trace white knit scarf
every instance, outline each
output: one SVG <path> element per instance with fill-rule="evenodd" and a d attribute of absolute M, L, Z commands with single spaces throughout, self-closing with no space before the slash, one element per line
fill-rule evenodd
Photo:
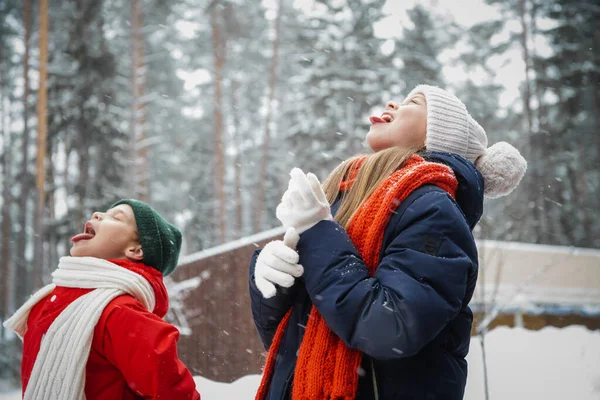
<path fill-rule="evenodd" d="M 32 307 L 51 293 L 56 286 L 87 289 L 96 289 L 78 298 L 66 307 L 53 322 L 44 336 L 23 398 L 25 400 L 85 400 L 85 370 L 92 342 L 94 329 L 105 307 L 115 298 L 123 294 L 133 295 L 151 313 L 155 305 L 155 295 L 152 287 L 145 278 L 127 269 L 105 260 L 91 257 L 61 257 L 58 268 L 53 273 L 53 282 L 38 291 L 9 319 L 5 321 L 4 326 L 15 331 L 22 339 L 27 329 L 27 320 Z"/>

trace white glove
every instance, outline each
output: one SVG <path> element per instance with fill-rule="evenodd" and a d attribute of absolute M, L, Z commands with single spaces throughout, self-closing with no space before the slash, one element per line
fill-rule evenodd
<path fill-rule="evenodd" d="M 295 250 L 297 244 L 299 240 L 299 234 L 292 228 L 288 228 L 283 240 L 272 241 L 266 245 L 257 258 L 254 275 L 256 285 L 264 298 L 272 298 L 276 293 L 276 285 L 287 288 L 292 286 L 296 278 L 301 277 L 304 271 L 302 266 L 298 264 L 299 258 L 298 254 Z"/>
<path fill-rule="evenodd" d="M 290 173 L 291 178 L 287 190 L 284 194 L 281 201 L 276 210 L 276 215 L 285 228 L 294 227 L 299 234 L 307 230 L 322 220 L 333 220 L 329 203 L 318 179 L 315 175 L 310 173 L 306 176 L 300 168 L 294 168 Z"/>

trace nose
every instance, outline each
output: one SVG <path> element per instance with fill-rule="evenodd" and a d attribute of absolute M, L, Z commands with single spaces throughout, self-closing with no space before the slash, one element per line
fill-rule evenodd
<path fill-rule="evenodd" d="M 92 216 L 92 219 L 101 220 L 103 219 L 103 214 L 99 212 L 94 212 Z"/>
<path fill-rule="evenodd" d="M 398 105 L 398 104 L 393 101 L 388 101 L 386 104 L 386 110 L 392 109 L 393 110 L 397 110 L 399 106 Z"/>

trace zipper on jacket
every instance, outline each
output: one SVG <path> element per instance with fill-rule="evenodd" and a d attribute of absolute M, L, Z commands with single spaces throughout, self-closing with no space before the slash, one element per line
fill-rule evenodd
<path fill-rule="evenodd" d="M 283 393 L 283 399 L 291 399 L 292 397 L 291 386 L 291 382 L 293 379 L 295 368 L 293 368 L 291 372 L 288 376 L 285 382 Z"/>
<path fill-rule="evenodd" d="M 378 391 L 377 380 L 375 370 L 374 361 L 373 363 L 373 358 L 369 357 L 370 361 L 371 370 L 372 376 L 373 385 L 374 395 L 374 400 L 379 400 L 379 395 Z"/>

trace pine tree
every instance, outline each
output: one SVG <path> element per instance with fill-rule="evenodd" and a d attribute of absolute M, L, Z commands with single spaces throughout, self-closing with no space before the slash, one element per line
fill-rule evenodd
<path fill-rule="evenodd" d="M 51 31 L 53 49 L 49 63 L 48 96 L 48 157 L 65 159 L 65 163 L 48 163 L 49 174 L 54 180 L 47 193 L 49 204 L 58 204 L 58 197 L 77 200 L 60 207 L 67 212 L 54 216 L 55 208 L 50 209 L 46 239 L 57 243 L 58 249 L 46 265 L 56 263 L 56 258 L 67 253 L 69 245 L 67 238 L 75 232 L 81 231 L 84 221 L 90 216 L 92 211 L 104 209 L 115 200 L 125 195 L 124 179 L 128 154 L 127 138 L 121 119 L 125 103 L 118 100 L 122 91 L 117 80 L 116 59 L 109 46 L 106 38 L 103 2 L 86 3 L 72 1 L 59 8 L 50 8 L 52 20 Z M 76 17 L 71 19 L 67 11 Z"/>
<path fill-rule="evenodd" d="M 279 49 L 281 25 L 284 4 L 283 0 L 279 0 L 277 6 L 276 12 L 277 14 L 274 23 L 274 29 L 273 48 L 269 76 L 268 95 L 267 100 L 265 122 L 265 133 L 263 137 L 263 146 L 258 191 L 255 213 L 255 223 L 254 228 L 256 232 L 260 230 L 263 213 L 262 205 L 264 204 L 265 192 L 265 185 L 267 177 L 267 171 L 269 156 L 269 149 L 271 122 L 274 113 L 273 109 L 275 98 L 276 82 L 278 77 Z"/>
<path fill-rule="evenodd" d="M 417 6 L 407 12 L 412 26 L 403 28 L 403 36 L 395 41 L 394 57 L 392 59 L 392 63 L 399 66 L 396 74 L 392 75 L 395 82 L 390 82 L 390 86 L 398 85 L 401 93 L 406 95 L 414 87 L 419 84 L 426 84 L 446 87 L 442 73 L 443 65 L 440 59 L 440 55 L 446 48 L 450 48 L 456 43 L 456 27 L 448 21 L 437 15 L 433 15 L 421 5 Z"/>
<path fill-rule="evenodd" d="M 287 151 L 281 151 L 281 157 L 290 160 L 283 165 L 297 165 L 324 177 L 343 159 L 363 149 L 364 137 L 368 129 L 368 113 L 373 106 L 382 103 L 380 85 L 383 72 L 374 66 L 384 65 L 385 56 L 379 51 L 383 40 L 374 36 L 373 23 L 382 16 L 383 1 L 375 0 L 367 2 L 345 2 L 322 1 L 315 15 L 299 16 L 299 22 L 302 27 L 291 42 L 294 50 L 281 50 L 295 56 L 284 61 L 282 67 L 287 73 L 296 74 L 294 78 L 282 83 L 281 93 L 287 93 L 281 104 L 277 127 L 286 133 Z M 286 183 L 289 168 L 285 168 L 282 177 Z"/>
<path fill-rule="evenodd" d="M 30 127 L 29 123 L 30 113 L 30 82 L 29 78 L 30 70 L 29 66 L 31 37 L 32 15 L 32 9 L 31 0 L 24 0 L 23 5 L 23 16 L 24 44 L 25 52 L 23 58 L 23 82 L 24 86 L 23 91 L 23 131 L 21 139 L 21 149 L 20 172 L 17 179 L 20 183 L 19 199 L 18 203 L 19 207 L 18 218 L 18 235 L 16 249 L 15 259 L 17 270 L 17 278 L 18 286 L 16 289 L 16 298 L 17 304 L 22 304 L 25 298 L 25 293 L 29 291 L 27 272 L 29 266 L 25 255 L 28 236 L 27 233 L 28 222 L 32 219 L 27 217 L 30 211 L 29 205 L 32 179 L 32 175 L 29 171 L 29 166 L 31 162 L 29 153 L 30 147 Z"/>
<path fill-rule="evenodd" d="M 590 1 L 581 0 L 546 2 L 535 0 L 515 0 L 508 2 L 488 0 L 490 4 L 497 4 L 503 12 L 503 21 L 492 21 L 482 25 L 499 33 L 507 19 L 518 21 L 521 29 L 509 36 L 506 41 L 490 51 L 497 54 L 516 46 L 520 49 L 525 66 L 521 97 L 522 107 L 511 110 L 506 126 L 524 134 L 512 138 L 522 150 L 528 162 L 528 171 L 519 188 L 510 198 L 497 202 L 510 207 L 510 221 L 519 221 L 519 230 L 513 230 L 508 239 L 545 243 L 586 246 L 597 246 L 598 223 L 591 210 L 598 206 L 597 199 L 590 194 L 597 190 L 598 162 L 598 143 L 592 133 L 597 127 L 597 118 L 589 117 L 597 114 L 598 82 L 598 48 L 594 41 L 597 34 L 594 27 L 594 18 L 598 17 L 598 8 Z M 551 56 L 537 54 L 532 43 L 545 39 L 551 44 Z M 539 29 L 538 24 L 543 19 L 556 25 L 548 29 Z"/>
<path fill-rule="evenodd" d="M 540 157 L 545 159 L 545 168 L 538 174 L 544 178 L 540 183 L 546 189 L 547 217 L 553 225 L 552 231 L 559 236 L 548 237 L 546 241 L 597 248 L 600 244 L 600 221 L 595 211 L 600 207 L 600 202 L 596 194 L 600 189 L 600 140 L 597 135 L 600 128 L 600 33 L 597 28 L 600 12 L 597 2 L 589 0 L 558 0 L 551 4 L 535 1 L 533 7 L 538 16 L 553 19 L 557 26 L 537 32 L 548 38 L 553 52 L 550 57 L 537 57 L 533 62 L 537 78 L 536 85 L 538 99 L 544 101 L 538 110 L 540 127 L 534 145 Z"/>
<path fill-rule="evenodd" d="M 15 45 L 20 28 L 19 22 L 20 12 L 18 1 L 6 1 L 0 7 L 0 138 L 1 142 L 0 153 L 0 197 L 1 201 L 0 214 L 0 230 L 1 234 L 0 251 L 0 323 L 13 314 L 16 308 L 18 296 L 16 290 L 17 289 L 15 255 L 13 244 L 15 239 L 14 218 L 13 212 L 15 200 L 13 189 L 16 182 L 16 176 L 13 165 L 16 152 L 16 132 L 14 128 L 15 111 L 17 103 L 16 93 L 17 91 L 16 78 L 19 71 L 15 61 L 18 52 Z M 4 335 L 4 328 L 0 326 L 0 379 L 15 379 L 18 375 L 18 368 L 10 361 L 13 353 L 19 354 L 16 340 L 10 340 L 10 335 Z"/>

